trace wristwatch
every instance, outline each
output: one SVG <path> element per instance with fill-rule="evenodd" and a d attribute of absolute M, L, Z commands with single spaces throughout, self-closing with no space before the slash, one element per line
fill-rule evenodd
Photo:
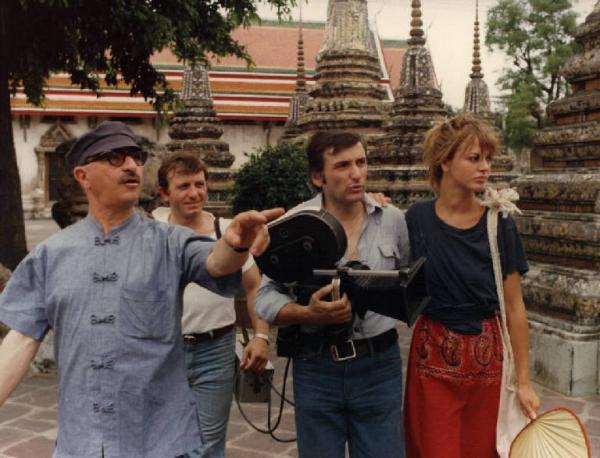
<path fill-rule="evenodd" d="M 270 343 L 270 339 L 268 335 L 263 333 L 255 333 L 254 336 L 254 338 L 260 338 L 266 341 L 269 346 Z"/>

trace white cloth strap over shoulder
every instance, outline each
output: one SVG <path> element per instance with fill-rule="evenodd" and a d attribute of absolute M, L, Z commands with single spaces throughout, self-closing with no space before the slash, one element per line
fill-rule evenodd
<path fill-rule="evenodd" d="M 510 360 L 512 360 L 512 349 L 510 343 L 508 331 L 506 324 L 506 313 L 504 300 L 503 279 L 502 271 L 497 240 L 498 214 L 498 208 L 490 208 L 487 215 L 487 229 L 494 274 L 500 312 L 501 314 L 501 327 L 503 342 L 507 348 Z"/>
<path fill-rule="evenodd" d="M 487 219 L 487 227 L 489 243 L 492 261 L 501 318 L 501 331 L 505 348 L 505 353 L 511 365 L 513 360 L 512 348 L 510 344 L 510 339 L 506 323 L 506 313 L 504 300 L 503 279 L 498 244 L 497 232 L 498 226 L 498 214 L 502 213 L 504 218 L 515 213 L 522 214 L 514 202 L 518 200 L 519 196 L 515 189 L 511 188 L 506 188 L 498 190 L 488 187 L 485 192 L 481 205 L 489 208 Z"/>
<path fill-rule="evenodd" d="M 519 196 L 517 192 L 514 188 L 504 188 L 499 190 L 489 187 L 485 191 L 481 205 L 488 207 L 491 209 L 496 209 L 498 213 L 502 213 L 503 217 L 506 218 L 510 215 L 517 213 L 518 214 L 522 213 L 520 209 L 516 206 L 515 202 L 519 200 Z"/>
<path fill-rule="evenodd" d="M 488 187 L 481 205 L 489 207 L 487 218 L 487 230 L 499 305 L 501 317 L 500 324 L 500 330 L 503 346 L 503 364 L 499 406 L 496 434 L 496 448 L 501 458 L 508 458 L 509 453 L 512 442 L 521 429 L 527 424 L 527 419 L 521 411 L 516 391 L 516 373 L 512 348 L 507 322 L 504 298 L 503 278 L 497 239 L 498 215 L 501 212 L 505 218 L 512 214 L 521 212 L 514 203 L 519 197 L 517 192 L 512 188 L 497 190 Z"/>

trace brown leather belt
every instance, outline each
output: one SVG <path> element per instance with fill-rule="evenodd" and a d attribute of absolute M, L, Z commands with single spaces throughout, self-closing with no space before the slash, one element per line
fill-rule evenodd
<path fill-rule="evenodd" d="M 213 340 L 219 337 L 223 336 L 233 330 L 234 326 L 235 325 L 231 324 L 224 327 L 212 330 L 207 332 L 201 333 L 184 334 L 183 337 L 184 343 L 191 345 L 195 345 L 199 343 L 208 341 Z"/>

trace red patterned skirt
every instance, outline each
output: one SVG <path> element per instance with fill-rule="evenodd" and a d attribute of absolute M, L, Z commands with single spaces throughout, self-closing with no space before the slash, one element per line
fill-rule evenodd
<path fill-rule="evenodd" d="M 495 437 L 502 369 L 502 345 L 497 318 L 483 320 L 483 332 L 479 335 L 462 335 L 449 330 L 443 325 L 425 316 L 421 316 L 414 327 L 407 372 L 404 413 L 407 458 L 496 458 Z"/>

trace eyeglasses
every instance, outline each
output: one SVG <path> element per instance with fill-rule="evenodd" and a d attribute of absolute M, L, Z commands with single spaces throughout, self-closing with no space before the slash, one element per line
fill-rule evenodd
<path fill-rule="evenodd" d="M 115 167 L 119 167 L 123 165 L 127 157 L 131 157 L 138 166 L 144 165 L 148 157 L 147 151 L 141 150 L 113 150 L 96 154 L 88 158 L 82 165 L 86 165 L 92 162 L 105 160 Z"/>

